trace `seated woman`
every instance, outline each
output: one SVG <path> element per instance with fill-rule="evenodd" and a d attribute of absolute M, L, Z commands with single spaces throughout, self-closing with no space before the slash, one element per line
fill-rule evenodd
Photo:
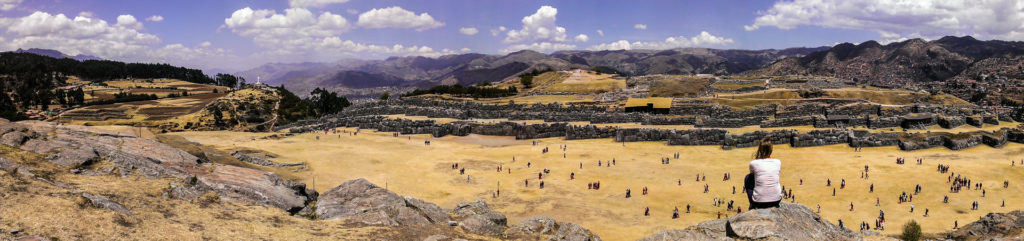
<path fill-rule="evenodd" d="M 748 210 L 763 208 L 779 207 L 779 204 L 782 198 L 782 190 L 780 184 L 780 177 L 781 161 L 777 159 L 771 158 L 772 150 L 772 145 L 770 137 L 765 137 L 760 142 L 754 160 L 750 162 L 749 166 L 750 174 L 746 175 L 744 182 L 744 187 L 750 204 Z"/>

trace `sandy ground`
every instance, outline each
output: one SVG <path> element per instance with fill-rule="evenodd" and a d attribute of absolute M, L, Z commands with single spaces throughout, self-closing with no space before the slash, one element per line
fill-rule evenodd
<path fill-rule="evenodd" d="M 716 146 L 669 146 L 662 142 L 616 143 L 609 139 L 568 141 L 553 138 L 541 139 L 536 147 L 531 141 L 510 141 L 506 138 L 481 136 L 433 138 L 423 135 L 401 136 L 364 130 L 357 135 L 313 133 L 278 139 L 255 139 L 268 133 L 214 132 L 184 132 L 171 134 L 226 150 L 242 147 L 260 149 L 276 154 L 280 162 L 308 162 L 310 170 L 298 173 L 303 182 L 323 191 L 355 178 L 365 178 L 400 194 L 417 197 L 449 209 L 458 203 L 481 199 L 508 216 L 510 225 L 532 216 L 545 216 L 582 225 L 608 240 L 634 240 L 665 229 L 682 228 L 707 220 L 736 213 L 712 205 L 714 197 L 733 201 L 746 210 L 746 198 L 740 191 L 753 152 L 752 148 L 725 151 Z M 872 223 L 880 210 L 884 210 L 888 219 L 886 234 L 900 233 L 902 224 L 912 219 L 920 222 L 926 234 L 950 231 L 955 220 L 964 225 L 990 212 L 1005 212 L 1024 208 L 1024 165 L 1010 165 L 1011 160 L 1024 160 L 1024 145 L 1012 143 L 1000 149 L 981 146 L 959 151 L 938 148 L 913 152 L 903 152 L 894 147 L 864 148 L 860 153 L 841 145 L 806 148 L 792 148 L 786 145 L 776 146 L 775 156 L 783 161 L 782 184 L 793 191 L 797 202 L 814 209 L 821 204 L 821 216 L 834 223 L 841 219 L 853 229 L 861 221 Z M 952 165 L 951 172 L 985 184 L 986 197 L 976 190 L 949 193 L 948 175 L 936 172 L 937 164 Z M 923 184 L 923 192 L 915 196 L 912 203 L 897 203 L 900 192 L 912 193 L 916 184 Z M 671 220 L 671 210 L 678 206 L 682 211 L 688 203 L 693 211 Z M 683 157 L 664 165 L 659 160 L 677 152 Z M 601 190 L 587 190 L 587 182 L 601 181 Z M 860 178 L 864 165 L 870 165 L 870 179 Z M 454 162 L 467 169 L 465 176 L 450 167 Z M 599 160 L 604 163 L 614 158 L 616 162 L 612 167 L 596 166 Z M 970 210 L 971 201 L 980 201 L 980 210 Z M 906 165 L 895 165 L 896 157 L 907 158 Z M 544 169 L 551 170 L 541 181 L 537 176 Z M 722 181 L 723 173 L 732 173 L 732 180 Z M 632 198 L 624 198 L 625 189 L 632 189 Z M 651 207 L 651 216 L 643 216 L 644 207 Z M 706 175 L 706 181 L 695 181 L 695 175 Z M 950 203 L 942 204 L 943 194 L 950 197 Z M 837 189 L 843 178 L 847 184 L 845 189 Z M 876 185 L 874 193 L 867 192 L 870 184 Z M 1001 187 L 1004 180 L 1010 180 L 1009 188 Z M 710 193 L 703 193 L 705 183 L 710 186 Z M 646 185 L 650 195 L 640 195 Z M 500 186 L 501 196 L 491 196 Z M 923 166 L 913 161 L 924 157 Z M 537 188 L 540 181 L 545 182 L 545 189 Z M 881 207 L 874 206 L 877 197 L 881 200 Z M 925 208 L 930 210 L 929 217 L 923 217 Z M 913 213 L 909 212 L 910 204 L 917 206 Z M 424 139 L 431 139 L 430 146 L 424 145 Z M 567 145 L 566 152 L 559 149 L 559 145 Z M 824 185 L 830 177 L 833 187 Z M 552 152 L 541 154 L 546 146 Z M 570 180 L 570 173 L 575 173 L 575 180 Z"/>

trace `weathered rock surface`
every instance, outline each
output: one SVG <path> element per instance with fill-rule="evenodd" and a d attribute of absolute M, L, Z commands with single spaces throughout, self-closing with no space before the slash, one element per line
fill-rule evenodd
<path fill-rule="evenodd" d="M 169 197 L 193 201 L 205 192 L 214 191 L 225 201 L 273 206 L 294 213 L 304 210 L 311 210 L 307 205 L 317 199 L 317 193 L 306 188 L 304 183 L 288 181 L 273 173 L 241 167 L 209 164 L 200 164 L 199 158 L 184 151 L 153 140 L 123 135 L 110 131 L 90 127 L 70 125 L 57 125 L 53 123 L 36 121 L 22 121 L 11 123 L 0 122 L 0 131 L 6 132 L 1 139 L 23 150 L 45 155 L 47 160 L 63 167 L 72 169 L 72 173 L 93 174 L 117 172 L 124 176 L 136 174 L 147 177 L 174 177 L 185 182 L 180 185 L 173 182 L 167 193 Z M 128 209 L 101 196 L 82 194 L 95 205 L 130 215 Z M 27 168 L 7 160 L 0 160 L 0 168 L 30 176 L 31 172 Z M 113 164 L 113 168 L 104 168 L 98 172 L 88 168 L 89 163 L 107 161 Z"/>
<path fill-rule="evenodd" d="M 546 237 L 544 240 L 558 241 L 558 240 L 573 241 L 600 241 L 600 238 L 586 229 L 574 223 L 560 222 L 550 218 L 540 217 L 534 217 L 521 222 L 508 228 L 504 233 L 506 238 L 517 240 L 526 239 L 537 236 Z"/>
<path fill-rule="evenodd" d="M 689 227 L 684 230 L 673 230 L 663 231 L 642 239 L 646 241 L 665 240 L 863 240 L 860 236 L 845 228 L 841 228 L 824 220 L 807 207 L 798 204 L 782 203 L 779 208 L 759 209 L 742 213 L 729 218 L 708 221 Z"/>
<path fill-rule="evenodd" d="M 469 232 L 479 234 L 497 236 L 503 233 L 507 224 L 507 219 L 504 215 L 489 208 L 486 203 L 481 200 L 467 203 L 461 203 L 455 207 L 452 213 L 459 225 Z"/>
<path fill-rule="evenodd" d="M 7 146 L 16 147 L 22 145 L 28 137 L 24 133 L 15 131 L 16 132 L 9 132 L 5 134 L 4 133 L 0 139 L 0 144 L 7 145 Z"/>
<path fill-rule="evenodd" d="M 304 183 L 285 180 L 274 173 L 234 166 L 210 164 L 204 164 L 203 169 L 212 171 L 197 174 L 194 178 L 186 178 L 186 183 L 182 186 L 171 184 L 170 197 L 187 200 L 194 200 L 207 191 L 214 191 L 224 200 L 245 203 L 252 203 L 277 207 L 293 213 L 299 212 L 309 203 L 317 199 L 317 195 L 315 191 L 307 189 Z"/>
<path fill-rule="evenodd" d="M 88 127 L 67 125 L 57 125 L 53 123 L 36 121 L 22 121 L 8 124 L 14 126 L 12 131 L 3 135 L 13 141 L 9 143 L 17 143 L 20 149 L 46 155 L 48 160 L 62 166 L 74 168 L 98 159 L 102 159 L 112 162 L 123 176 L 135 173 L 148 177 L 185 177 L 189 175 L 187 169 L 198 167 L 199 162 L 198 158 L 179 149 L 171 147 L 153 140 L 122 135 L 116 133 Z M 19 138 L 28 140 L 18 143 Z"/>
<path fill-rule="evenodd" d="M 1024 240 L 1024 236 L 1021 236 L 1022 231 L 1024 231 L 1024 211 L 1018 210 L 1007 213 L 990 213 L 976 221 L 966 225 L 955 231 L 949 234 L 947 238 L 958 240 Z"/>
<path fill-rule="evenodd" d="M 323 193 L 319 198 L 316 208 L 316 214 L 321 218 L 327 220 L 337 220 L 342 219 L 372 225 L 388 226 L 409 225 L 428 225 L 434 223 L 447 223 L 450 219 L 447 213 L 436 205 L 409 197 L 404 198 L 388 190 L 379 187 L 364 179 L 357 179 L 348 181 Z"/>
<path fill-rule="evenodd" d="M 102 196 L 89 193 L 81 193 L 82 196 L 88 199 L 93 206 L 100 208 L 104 208 L 130 216 L 133 216 L 129 209 L 120 204 Z"/>
<path fill-rule="evenodd" d="M 231 153 L 231 155 L 241 161 L 263 166 L 279 167 L 302 166 L 306 164 L 304 162 L 294 163 L 279 163 L 265 159 L 265 155 L 261 154 L 257 155 L 256 154 L 246 153 L 239 151 L 235 151 Z"/>

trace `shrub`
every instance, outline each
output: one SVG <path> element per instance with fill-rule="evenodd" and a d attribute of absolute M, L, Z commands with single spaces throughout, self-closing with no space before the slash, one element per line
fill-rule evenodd
<path fill-rule="evenodd" d="M 920 240 L 922 235 L 922 231 L 920 226 L 914 219 L 904 225 L 904 229 L 901 235 L 901 239 L 907 241 L 915 241 Z"/>

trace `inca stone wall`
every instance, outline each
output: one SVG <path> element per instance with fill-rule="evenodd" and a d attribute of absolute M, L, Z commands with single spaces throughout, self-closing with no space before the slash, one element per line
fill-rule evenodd
<path fill-rule="evenodd" d="M 762 105 L 746 110 L 734 110 L 730 107 L 704 102 L 675 103 L 669 114 L 625 113 L 621 109 L 582 105 L 541 104 L 529 106 L 519 104 L 493 105 L 470 102 L 453 102 L 418 99 L 401 99 L 364 104 L 351 107 L 338 114 L 315 120 L 306 120 L 279 127 L 294 132 L 309 132 L 338 127 L 353 127 L 405 134 L 429 134 L 435 137 L 451 135 L 462 136 L 473 134 L 500 136 L 513 136 L 519 139 L 529 139 L 559 137 L 571 140 L 605 138 L 613 138 L 618 142 L 663 141 L 671 145 L 719 145 L 726 149 L 756 146 L 762 137 L 770 137 L 775 144 L 788 144 L 799 147 L 845 144 L 852 147 L 898 146 L 901 150 L 915 150 L 942 147 L 957 150 L 983 145 L 1000 147 L 1009 142 L 1024 143 L 1024 133 L 1019 129 L 1006 128 L 992 133 L 980 131 L 962 134 L 938 133 L 906 134 L 902 129 L 924 128 L 936 124 L 948 129 L 964 125 L 999 124 L 999 115 L 978 107 L 934 106 L 909 106 L 897 107 L 855 103 L 832 105 L 821 103 L 803 103 L 792 105 Z M 572 125 L 568 122 L 586 122 L 595 123 L 640 123 L 646 125 L 694 125 L 695 129 L 674 129 L 599 127 L 592 125 Z M 792 130 L 757 131 L 748 133 L 732 134 L 722 128 L 736 128 L 750 126 L 768 127 L 809 126 L 832 129 L 803 132 Z M 440 124 L 432 120 L 413 120 L 383 117 L 395 114 L 466 120 Z M 862 126 L 874 129 L 889 129 L 889 132 L 853 131 L 845 127 Z M 493 123 L 481 123 L 473 119 L 507 119 L 512 120 Z M 514 120 L 543 120 L 549 123 L 533 124 L 519 123 Z"/>

